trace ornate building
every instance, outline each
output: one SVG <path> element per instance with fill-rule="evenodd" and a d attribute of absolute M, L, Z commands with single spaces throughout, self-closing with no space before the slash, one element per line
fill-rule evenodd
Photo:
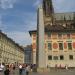
<path fill-rule="evenodd" d="M 0 63 L 10 64 L 15 63 L 24 63 L 24 49 L 16 43 L 14 42 L 16 41 L 14 41 L 8 37 L 6 36 L 8 35 L 4 34 L 1 30 L 0 33 Z"/>
<path fill-rule="evenodd" d="M 37 13 L 37 30 L 34 30 L 29 32 L 32 38 L 33 56 L 33 64 L 38 64 L 36 65 L 40 68 L 47 68 L 47 66 L 54 67 L 55 67 L 55 65 L 63 67 L 66 65 L 68 65 L 70 67 L 75 67 L 75 13 L 55 13 L 54 10 L 52 3 L 52 0 L 43 0 L 43 2 L 42 6 L 39 7 Z"/>

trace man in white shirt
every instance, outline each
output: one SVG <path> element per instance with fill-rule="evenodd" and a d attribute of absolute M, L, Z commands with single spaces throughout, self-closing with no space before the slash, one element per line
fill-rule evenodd
<path fill-rule="evenodd" d="M 20 63 L 19 68 L 19 75 L 22 75 L 22 65 Z"/>

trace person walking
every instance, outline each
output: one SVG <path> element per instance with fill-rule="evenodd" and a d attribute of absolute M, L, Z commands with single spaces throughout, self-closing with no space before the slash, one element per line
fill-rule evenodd
<path fill-rule="evenodd" d="M 24 63 L 22 66 L 22 75 L 25 75 L 26 71 L 25 73 L 25 69 L 26 65 Z"/>
<path fill-rule="evenodd" d="M 29 75 L 30 67 L 28 64 L 26 67 L 26 75 Z"/>
<path fill-rule="evenodd" d="M 10 72 L 9 67 L 7 64 L 5 71 L 4 70 L 4 75 L 9 75 Z"/>
<path fill-rule="evenodd" d="M 0 75 L 3 75 L 4 71 L 4 65 L 0 63 Z"/>
<path fill-rule="evenodd" d="M 19 68 L 19 75 L 22 75 L 22 65 L 20 63 Z"/>
<path fill-rule="evenodd" d="M 68 65 L 65 65 L 66 70 L 68 70 Z"/>

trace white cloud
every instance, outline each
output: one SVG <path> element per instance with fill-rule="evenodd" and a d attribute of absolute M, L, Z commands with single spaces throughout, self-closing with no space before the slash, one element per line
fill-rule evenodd
<path fill-rule="evenodd" d="M 29 31 L 32 30 L 36 29 L 36 23 L 37 25 L 36 20 L 37 22 L 36 17 L 36 13 L 23 13 L 22 12 L 23 16 L 21 14 L 21 21 L 22 19 L 24 23 L 22 26 L 22 24 L 18 26 L 17 30 L 16 27 L 18 25 L 11 25 L 13 24 L 7 25 L 3 24 L 2 21 L 2 16 L 0 19 L 2 27 L 2 31 L 6 34 L 7 34 L 8 37 L 12 38 L 15 42 L 20 44 L 21 45 L 27 45 L 31 44 L 31 38 L 29 34 Z M 18 14 L 17 16 L 19 16 Z M 14 29 L 11 29 L 12 28 Z M 10 30 L 11 30 L 11 31 L 10 32 Z M 23 33 L 23 31 L 24 31 L 24 32 Z"/>
<path fill-rule="evenodd" d="M 36 29 L 37 23 L 37 15 L 34 13 L 30 13 L 26 14 L 27 16 L 26 20 L 24 16 L 24 21 L 26 25 L 24 26 L 27 27 L 28 32 L 29 30 L 33 30 Z"/>
<path fill-rule="evenodd" d="M 0 0 L 0 7 L 4 9 L 11 8 L 13 8 L 13 6 L 16 1 L 17 0 Z"/>
<path fill-rule="evenodd" d="M 24 28 L 21 28 L 22 31 L 22 29 L 26 31 L 24 32 L 18 31 L 14 31 L 10 32 L 12 31 L 8 32 L 7 31 L 7 35 L 13 39 L 14 40 L 21 45 L 25 46 L 26 45 L 30 45 L 32 40 L 31 39 L 30 34 L 29 36 L 29 31 L 32 30 L 36 29 L 36 20 L 37 22 L 36 18 L 36 14 L 32 13 L 25 13 L 26 16 L 23 17 L 24 23 L 25 21 Z M 25 20 L 25 18 L 26 18 L 26 19 Z M 15 26 L 16 26 L 16 25 L 15 24 Z"/>
<path fill-rule="evenodd" d="M 74 6 L 75 8 L 75 0 L 52 0 L 53 2 L 54 8 L 56 13 L 57 12 L 74 12 L 75 10 Z M 34 7 L 38 8 L 39 5 L 42 4 L 42 0 L 36 0 L 33 5 Z"/>
<path fill-rule="evenodd" d="M 26 45 L 30 45 L 31 44 L 31 40 L 30 36 L 28 32 L 22 32 L 14 31 L 12 32 L 7 32 L 8 37 L 12 38 L 15 42 L 20 44 L 21 45 L 25 46 Z"/>

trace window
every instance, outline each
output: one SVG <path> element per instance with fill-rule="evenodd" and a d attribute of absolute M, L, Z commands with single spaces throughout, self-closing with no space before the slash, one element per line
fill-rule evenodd
<path fill-rule="evenodd" d="M 52 33 L 52 39 L 57 39 L 57 34 L 56 33 Z"/>
<path fill-rule="evenodd" d="M 68 49 L 71 50 L 72 50 L 72 43 L 68 43 Z"/>
<path fill-rule="evenodd" d="M 70 39 L 70 34 L 67 34 L 67 38 Z"/>
<path fill-rule="evenodd" d="M 69 59 L 72 60 L 73 60 L 73 55 L 69 55 Z"/>
<path fill-rule="evenodd" d="M 48 57 L 48 60 L 52 60 L 52 56 L 50 54 Z"/>
<path fill-rule="evenodd" d="M 54 56 L 53 58 L 54 60 L 58 60 L 58 56 Z"/>
<path fill-rule="evenodd" d="M 67 35 L 65 34 L 63 34 L 63 39 L 67 39 Z"/>
<path fill-rule="evenodd" d="M 62 34 L 58 34 L 58 38 L 61 39 L 62 39 Z"/>
<path fill-rule="evenodd" d="M 51 33 L 48 33 L 48 38 L 51 38 Z"/>
<path fill-rule="evenodd" d="M 60 55 L 60 60 L 64 60 L 64 56 L 62 55 Z"/>
<path fill-rule="evenodd" d="M 48 50 L 52 50 L 52 44 L 50 43 L 48 43 Z"/>
<path fill-rule="evenodd" d="M 59 50 L 63 50 L 63 43 L 59 43 Z"/>

